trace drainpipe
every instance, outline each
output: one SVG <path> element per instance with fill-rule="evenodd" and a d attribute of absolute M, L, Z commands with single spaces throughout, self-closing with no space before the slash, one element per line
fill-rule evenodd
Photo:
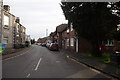
<path fill-rule="evenodd" d="M 0 0 L 0 43 L 2 43 L 2 10 L 3 4 L 3 0 Z"/>

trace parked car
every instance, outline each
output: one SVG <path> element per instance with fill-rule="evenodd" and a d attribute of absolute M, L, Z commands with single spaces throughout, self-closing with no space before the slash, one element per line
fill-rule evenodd
<path fill-rule="evenodd" d="M 49 48 L 49 47 L 52 42 L 51 40 L 47 40 L 46 43 L 46 47 Z"/>
<path fill-rule="evenodd" d="M 46 47 L 46 43 L 42 43 L 42 46 L 45 47 Z"/>
<path fill-rule="evenodd" d="M 59 49 L 58 44 L 55 43 L 51 43 L 49 49 L 52 50 L 57 50 L 58 52 Z"/>
<path fill-rule="evenodd" d="M 46 43 L 46 46 L 48 49 L 51 43 Z"/>
<path fill-rule="evenodd" d="M 41 43 L 37 43 L 37 44 L 39 47 Z"/>
<path fill-rule="evenodd" d="M 42 43 L 39 45 L 42 46 Z"/>

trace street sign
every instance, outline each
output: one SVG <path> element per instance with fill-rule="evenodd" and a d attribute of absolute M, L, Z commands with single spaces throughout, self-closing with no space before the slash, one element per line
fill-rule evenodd
<path fill-rule="evenodd" d="M 0 44 L 0 53 L 3 53 L 5 50 L 5 44 Z"/>

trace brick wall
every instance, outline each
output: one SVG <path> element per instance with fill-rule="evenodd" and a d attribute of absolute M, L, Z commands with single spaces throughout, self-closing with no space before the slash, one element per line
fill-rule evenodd
<path fill-rule="evenodd" d="M 89 41 L 83 38 L 79 38 L 79 52 L 82 53 L 89 53 L 92 47 Z"/>
<path fill-rule="evenodd" d="M 120 41 L 115 41 L 114 46 L 104 46 L 104 51 L 107 52 L 111 52 L 116 51 L 116 50 L 120 52 Z"/>

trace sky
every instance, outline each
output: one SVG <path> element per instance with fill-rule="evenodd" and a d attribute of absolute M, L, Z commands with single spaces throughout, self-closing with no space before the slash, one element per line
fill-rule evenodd
<path fill-rule="evenodd" d="M 26 27 L 26 31 L 27 35 L 30 35 L 33 40 L 34 37 L 37 41 L 38 38 L 40 38 L 46 37 L 46 29 L 48 29 L 48 35 L 52 32 L 54 32 L 56 28 L 56 26 L 57 26 L 63 23 L 67 23 L 67 19 L 66 21 L 62 10 L 60 6 L 60 4 L 61 0 L 3 0 L 3 4 L 5 5 L 9 5 L 10 7 L 10 13 L 11 13 L 17 17 L 21 18 L 20 19 L 20 23 L 24 26 Z"/>

